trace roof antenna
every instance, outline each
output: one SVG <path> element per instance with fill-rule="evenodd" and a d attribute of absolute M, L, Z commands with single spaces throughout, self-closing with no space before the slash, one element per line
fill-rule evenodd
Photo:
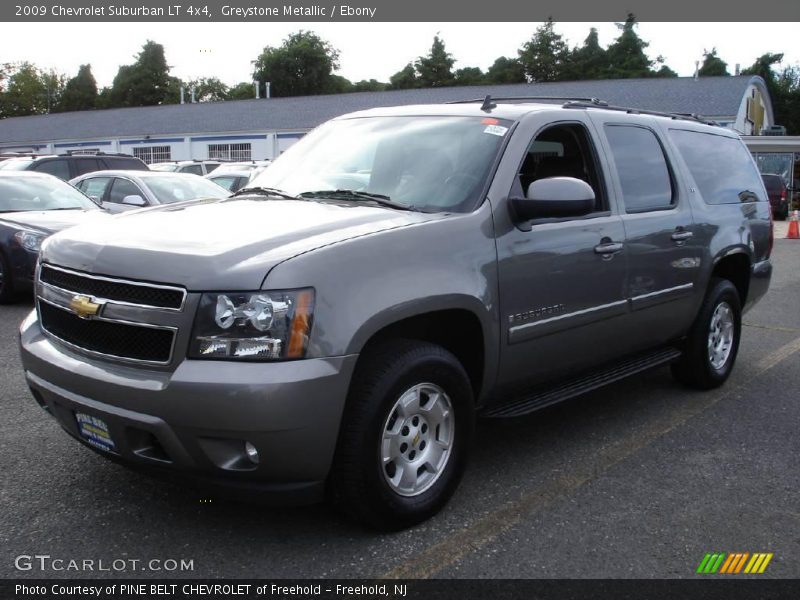
<path fill-rule="evenodd" d="M 482 104 L 480 110 L 488 112 L 497 107 L 496 103 L 492 99 L 490 94 L 487 94 L 484 99 Z"/>

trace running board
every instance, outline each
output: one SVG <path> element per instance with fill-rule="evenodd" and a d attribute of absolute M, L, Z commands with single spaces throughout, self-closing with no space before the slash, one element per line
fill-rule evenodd
<path fill-rule="evenodd" d="M 549 405 L 578 396 L 629 376 L 673 361 L 681 356 L 681 352 L 674 348 L 666 348 L 660 350 L 629 358 L 602 369 L 596 370 L 578 378 L 539 389 L 532 394 L 506 403 L 491 405 L 481 412 L 481 416 L 494 418 L 515 417 L 527 414 Z"/>

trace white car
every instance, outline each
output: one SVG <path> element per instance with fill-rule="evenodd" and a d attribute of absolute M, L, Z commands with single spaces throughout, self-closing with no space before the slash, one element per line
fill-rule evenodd
<path fill-rule="evenodd" d="M 99 203 L 110 212 L 117 213 L 135 209 L 202 198 L 223 198 L 229 196 L 230 192 L 216 184 L 201 177 L 187 174 L 152 171 L 140 171 L 108 170 L 85 174 L 70 181 L 71 184 Z"/>

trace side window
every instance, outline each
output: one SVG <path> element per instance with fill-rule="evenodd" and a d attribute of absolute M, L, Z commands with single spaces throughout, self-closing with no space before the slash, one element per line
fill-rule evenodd
<path fill-rule="evenodd" d="M 67 180 L 71 179 L 69 167 L 67 160 L 61 159 L 54 159 L 52 160 L 46 160 L 34 165 L 32 169 L 36 171 L 50 174 L 60 178 L 60 179 Z"/>
<path fill-rule="evenodd" d="M 199 175 L 203 175 L 202 165 L 198 164 L 194 164 L 192 165 L 188 165 L 182 168 L 181 172 L 194 174 Z"/>
<path fill-rule="evenodd" d="M 606 125 L 605 129 L 622 189 L 623 201 L 627 212 L 641 212 L 668 208 L 674 205 L 674 198 L 670 173 L 662 147 L 652 130 L 636 126 Z"/>
<path fill-rule="evenodd" d="M 219 176 L 212 179 L 214 183 L 230 191 L 234 191 L 239 188 L 236 187 L 239 178 L 235 176 Z"/>
<path fill-rule="evenodd" d="M 115 178 L 113 181 L 108 201 L 114 203 L 121 204 L 124 198 L 129 195 L 136 195 L 140 196 L 144 199 L 145 197 L 141 190 L 133 183 L 127 179 Z"/>
<path fill-rule="evenodd" d="M 529 185 L 535 181 L 552 177 L 570 177 L 579 179 L 590 185 L 594 191 L 596 200 L 595 213 L 608 210 L 604 186 L 598 176 L 599 170 L 597 165 L 596 154 L 590 137 L 583 125 L 574 123 L 553 126 L 541 131 L 530 144 L 525 157 L 521 165 L 512 191 L 513 195 L 526 195 Z"/>
<path fill-rule="evenodd" d="M 687 165 L 705 202 L 711 204 L 739 203 L 751 199 L 753 194 L 764 201 L 760 176 L 751 155 L 739 140 L 725 136 L 686 130 L 671 129 L 669 134 Z"/>
<path fill-rule="evenodd" d="M 88 178 L 81 181 L 78 187 L 87 195 L 101 201 L 104 199 L 105 192 L 111 179 L 107 177 L 94 177 L 92 178 Z"/>
<path fill-rule="evenodd" d="M 94 158 L 80 158 L 75 160 L 76 166 L 77 175 L 80 175 L 101 170 L 102 166 L 98 160 Z"/>
<path fill-rule="evenodd" d="M 106 164 L 105 168 L 109 169 L 132 170 L 148 170 L 147 165 L 140 160 L 134 158 L 114 157 L 115 158 L 107 157 L 104 160 Z"/>

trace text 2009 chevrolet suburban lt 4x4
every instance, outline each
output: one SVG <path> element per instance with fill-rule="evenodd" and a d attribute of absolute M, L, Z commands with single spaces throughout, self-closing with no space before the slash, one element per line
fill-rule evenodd
<path fill-rule="evenodd" d="M 305 137 L 245 189 L 227 200 L 187 202 L 123 215 L 96 226 L 80 226 L 53 236 L 44 246 L 36 284 L 37 308 L 21 325 L 22 359 L 33 395 L 71 435 L 115 460 L 306 501 L 328 496 L 345 511 L 372 526 L 398 529 L 430 517 L 450 498 L 464 469 L 475 415 L 510 416 L 526 413 L 646 368 L 669 362 L 678 380 L 701 389 L 722 385 L 734 365 L 741 332 L 741 314 L 765 294 L 771 277 L 772 222 L 764 186 L 748 151 L 734 133 L 686 118 L 644 114 L 591 102 L 495 104 L 489 97 L 482 103 L 374 109 L 334 119 Z"/>

